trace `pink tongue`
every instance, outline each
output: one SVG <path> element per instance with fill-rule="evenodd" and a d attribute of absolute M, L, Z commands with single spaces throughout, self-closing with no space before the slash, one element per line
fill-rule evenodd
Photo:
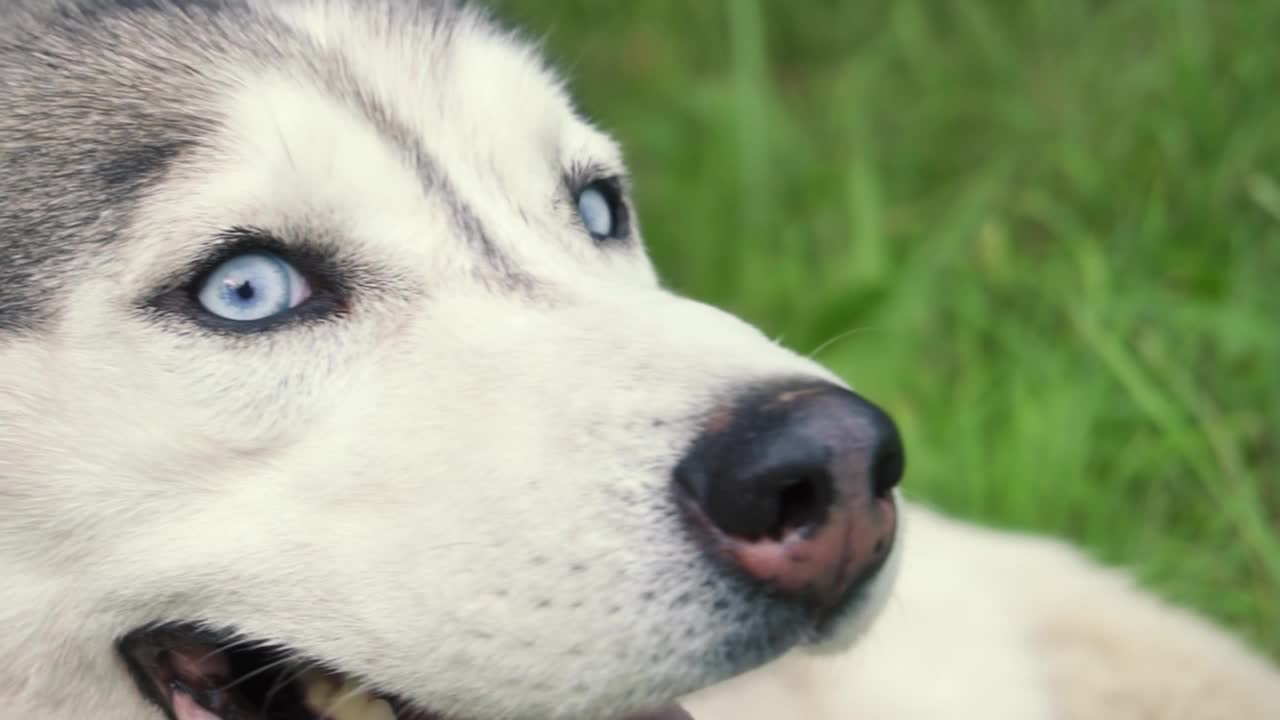
<path fill-rule="evenodd" d="M 201 707 L 191 696 L 185 693 L 175 693 L 172 700 L 174 712 L 178 720 L 223 720 Z"/>
<path fill-rule="evenodd" d="M 693 720 L 692 716 L 682 708 L 678 706 L 674 706 L 649 714 L 637 715 L 624 719 L 626 720 Z M 180 720 L 186 720 L 181 717 Z"/>

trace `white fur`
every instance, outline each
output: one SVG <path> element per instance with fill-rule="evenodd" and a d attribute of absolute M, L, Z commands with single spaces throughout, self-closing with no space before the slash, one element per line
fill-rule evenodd
<path fill-rule="evenodd" d="M 667 495 L 670 471 L 712 405 L 740 386 L 780 375 L 832 376 L 728 315 L 661 290 L 638 244 L 601 250 L 573 223 L 572 206 L 559 198 L 562 167 L 574 161 L 621 167 L 615 143 L 574 115 L 557 81 L 525 46 L 477 21 L 465 21 L 441 65 L 421 66 L 434 40 L 411 26 L 392 31 L 361 3 L 272 4 L 282 18 L 349 60 L 357 82 L 410 126 L 502 251 L 535 285 L 511 291 L 460 234 L 449 209 L 366 119 L 293 68 L 245 63 L 223 69 L 225 129 L 210 146 L 186 155 L 132 217 L 127 242 L 93 260 L 55 329 L 0 344 L 0 717 L 159 719 L 139 697 L 112 646 L 122 633 L 151 620 L 200 618 L 305 650 L 459 718 L 601 718 L 659 703 L 718 679 L 715 656 L 736 627 L 705 598 L 730 591 L 683 534 Z M 845 637 L 864 636 L 849 651 L 801 652 L 687 700 L 698 720 L 979 719 L 1280 718 L 1280 676 L 1237 643 L 1052 542 L 976 529 L 912 508 L 892 572 L 883 573 Z M 139 315 L 136 301 L 193 257 L 213 233 L 236 224 L 287 229 L 294 240 L 330 242 L 377 278 L 342 320 L 241 340 L 182 332 Z"/>
<path fill-rule="evenodd" d="M 866 637 L 851 651 L 832 658 L 798 654 L 697 695 L 685 704 L 697 718 L 746 720 L 882 718 L 888 720 L 1229 720 L 1236 717 L 1263 720 L 1280 717 L 1280 674 L 1241 644 L 1188 613 L 1165 604 L 1135 587 L 1123 574 L 1099 568 L 1062 542 L 982 529 L 913 506 L 907 526 L 905 556 L 890 603 Z"/>

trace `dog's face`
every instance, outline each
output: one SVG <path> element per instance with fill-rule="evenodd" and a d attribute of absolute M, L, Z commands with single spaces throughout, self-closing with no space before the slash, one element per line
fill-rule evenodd
<path fill-rule="evenodd" d="M 800 646 L 847 638 L 871 620 L 891 580 L 898 451 L 888 421 L 820 369 L 725 313 L 663 291 L 644 253 L 618 147 L 574 112 L 559 85 L 526 47 L 467 13 L 371 2 L 282 4 L 256 11 L 233 3 L 97 3 L 94 9 L 0 33 L 0 241 L 0 572 L 0 698 L 50 717 L 191 718 L 308 717 L 317 665 L 395 701 L 367 701 L 368 718 L 615 718 L 647 710 Z M 301 714 L 274 715 L 272 700 Z"/>

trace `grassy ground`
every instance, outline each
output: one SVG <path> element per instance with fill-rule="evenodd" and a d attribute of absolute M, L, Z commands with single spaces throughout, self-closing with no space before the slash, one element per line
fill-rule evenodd
<path fill-rule="evenodd" d="M 898 416 L 908 441 L 908 492 L 954 512 L 1004 526 L 1041 530 L 1080 541 L 1102 560 L 1129 566 L 1150 586 L 1234 625 L 1259 646 L 1280 658 L 1280 99 L 1280 3 L 1225 3 L 1203 0 L 969 2 L 794 0 L 665 1 L 507 0 L 500 7 L 545 39 L 593 117 L 624 140 L 638 181 L 642 221 L 657 262 L 673 287 L 732 309 L 835 368 Z"/>

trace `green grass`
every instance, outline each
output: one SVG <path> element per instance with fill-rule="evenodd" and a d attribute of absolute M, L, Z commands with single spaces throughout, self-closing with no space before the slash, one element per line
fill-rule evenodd
<path fill-rule="evenodd" d="M 735 310 L 800 352 L 813 353 L 896 414 L 907 438 L 909 494 L 964 516 L 1007 527 L 1039 530 L 1079 541 L 1101 560 L 1130 567 L 1147 585 L 1233 625 L 1259 647 L 1280 658 L 1280 44 L 1280 4 L 1180 0 L 983 2 L 778 0 L 600 2 L 508 0 L 499 7 L 544 39 L 592 117 L 623 140 L 638 182 L 642 224 L 657 263 L 673 288 Z"/>

